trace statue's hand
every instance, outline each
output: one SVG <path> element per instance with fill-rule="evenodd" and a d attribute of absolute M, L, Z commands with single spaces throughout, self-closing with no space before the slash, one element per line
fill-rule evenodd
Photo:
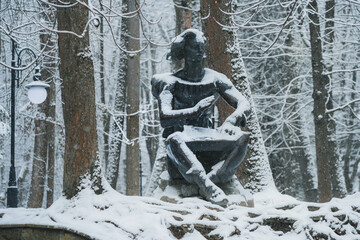
<path fill-rule="evenodd" d="M 240 127 L 245 127 L 247 123 L 247 116 L 244 114 L 240 115 L 242 116 L 238 116 L 237 115 L 236 120 L 234 125 Z"/>
<path fill-rule="evenodd" d="M 200 113 L 200 115 L 206 110 L 210 107 L 211 107 L 215 100 L 215 97 L 214 96 L 210 96 L 210 97 L 205 98 L 199 101 L 195 106 L 196 110 Z"/>
<path fill-rule="evenodd" d="M 222 132 L 220 133 L 225 133 L 230 135 L 241 134 L 241 129 L 239 127 L 235 126 L 229 122 L 227 122 L 225 121 L 222 125 L 222 126 L 218 128 L 218 131 Z"/>

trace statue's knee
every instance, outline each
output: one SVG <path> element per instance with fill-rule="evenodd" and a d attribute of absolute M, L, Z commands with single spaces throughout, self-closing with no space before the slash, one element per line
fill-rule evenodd
<path fill-rule="evenodd" d="M 220 183 L 225 183 L 231 180 L 235 174 L 237 168 L 233 169 L 235 168 L 230 169 L 230 168 L 222 172 L 217 175 L 218 181 Z"/>
<path fill-rule="evenodd" d="M 167 155 L 166 166 L 167 164 L 167 169 L 171 179 L 181 179 L 183 178 L 181 174 L 178 169 L 178 168 L 174 163 L 172 159 L 168 156 Z"/>
<path fill-rule="evenodd" d="M 238 160 L 242 161 L 245 156 L 246 153 L 249 140 L 250 133 L 246 133 L 248 134 L 243 134 L 237 141 L 234 149 L 233 150 L 233 154 L 234 152 L 237 156 L 237 158 L 241 158 Z"/>
<path fill-rule="evenodd" d="M 173 152 L 174 152 L 178 151 L 179 147 L 179 140 L 178 142 L 177 138 L 175 134 L 172 134 L 166 141 L 166 145 L 167 151 L 169 156 L 170 154 L 172 158 Z"/>
<path fill-rule="evenodd" d="M 179 146 L 183 141 L 180 133 L 176 132 L 174 133 L 168 137 L 166 141 L 166 145 L 175 146 Z"/>
<path fill-rule="evenodd" d="M 249 132 L 244 132 L 244 134 L 238 139 L 237 144 L 238 147 L 246 148 L 248 144 L 249 140 L 250 134 Z"/>

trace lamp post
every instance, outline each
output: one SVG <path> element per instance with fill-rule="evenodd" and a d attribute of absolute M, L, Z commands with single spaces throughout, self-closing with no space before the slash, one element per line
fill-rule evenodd
<path fill-rule="evenodd" d="M 24 54 L 27 54 L 33 57 L 36 57 L 35 53 L 31 49 L 27 48 L 22 49 L 17 53 L 17 43 L 12 38 L 12 50 L 11 73 L 11 154 L 11 163 L 9 175 L 9 180 L 7 192 L 7 207 L 16 208 L 18 203 L 18 191 L 16 178 L 15 163 L 15 90 L 16 80 L 19 87 L 19 74 L 20 70 L 15 69 L 21 67 L 21 59 Z M 38 68 L 37 67 L 34 77 L 34 81 L 25 87 L 29 89 L 28 94 L 30 101 L 36 104 L 42 103 L 46 98 L 47 94 L 45 89 L 49 87 L 49 85 L 41 82 L 41 76 Z"/>

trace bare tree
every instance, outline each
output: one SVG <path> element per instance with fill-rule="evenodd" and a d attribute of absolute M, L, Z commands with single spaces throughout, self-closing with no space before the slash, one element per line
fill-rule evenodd
<path fill-rule="evenodd" d="M 205 61 L 210 69 L 213 69 L 224 74 L 231 79 L 232 71 L 232 67 L 229 63 L 231 62 L 231 56 L 230 52 L 227 52 L 228 44 L 232 44 L 233 37 L 231 31 L 223 31 L 222 27 L 216 21 L 223 23 L 228 26 L 229 21 L 229 17 L 225 14 L 220 11 L 219 7 L 225 11 L 230 12 L 231 10 L 231 4 L 222 3 L 210 0 L 202 0 L 201 3 L 202 17 L 206 19 L 203 22 L 203 30 L 208 42 L 206 46 L 206 61 Z M 234 111 L 225 101 L 221 99 L 218 103 L 217 106 L 219 110 L 219 118 L 220 124 L 224 122 L 227 117 Z"/>
<path fill-rule="evenodd" d="M 345 145 L 345 149 L 343 158 L 344 162 L 344 174 L 346 187 L 348 192 L 350 193 L 354 191 L 353 187 L 353 183 L 355 179 L 357 176 L 358 169 L 360 162 L 360 158 L 357 158 L 353 164 L 352 165 L 352 172 L 351 169 L 351 159 L 350 159 L 352 155 L 351 153 L 353 148 L 356 148 L 355 133 L 351 131 Z M 352 83 L 351 88 L 353 91 L 351 94 L 350 102 L 351 101 L 350 107 L 351 109 L 355 109 L 355 98 L 357 78 L 357 74 L 355 70 L 352 74 Z M 353 110 L 349 111 L 349 120 L 346 121 L 348 126 L 349 125 L 352 129 L 355 124 L 356 118 L 354 115 L 354 113 Z M 358 68 L 355 64 L 354 69 Z"/>
<path fill-rule="evenodd" d="M 119 65 L 116 80 L 116 89 L 114 101 L 114 111 L 116 113 L 112 115 L 111 131 L 112 137 L 110 142 L 109 151 L 109 158 L 106 167 L 106 175 L 107 179 L 112 187 L 116 190 L 119 172 L 122 142 L 124 138 L 124 126 L 126 99 L 125 82 L 124 78 L 127 71 L 127 59 L 125 53 L 121 52 L 119 59 Z M 126 47 L 125 44 L 127 40 L 126 29 L 126 21 L 122 21 L 121 26 L 121 41 L 122 46 Z"/>
<path fill-rule="evenodd" d="M 60 65 L 60 76 L 63 82 L 62 97 L 64 104 L 63 109 L 65 128 L 65 144 L 64 167 L 63 192 L 68 199 L 74 196 L 78 193 L 81 181 L 86 175 L 90 174 L 92 181 L 92 187 L 96 193 L 102 193 L 101 179 L 97 170 L 97 155 L 98 147 L 97 142 L 96 119 L 95 98 L 94 69 L 89 46 L 89 34 L 87 30 L 81 39 L 72 34 L 66 33 L 59 34 L 58 43 L 59 47 Z M 62 7 L 58 8 L 57 20 L 59 30 L 81 33 L 86 29 L 88 21 L 88 9 L 81 3 L 71 7 Z M 82 1 L 83 4 L 87 4 L 87 1 Z"/>
<path fill-rule="evenodd" d="M 132 143 L 128 143 L 126 149 L 126 195 L 139 195 L 140 188 L 139 183 L 139 163 L 140 159 L 139 150 L 139 111 L 140 95 L 139 91 L 140 85 L 140 54 L 128 54 L 127 59 L 127 70 L 125 74 L 126 102 L 126 118 L 127 128 L 126 126 L 127 139 Z M 140 27 L 139 16 L 135 15 L 134 17 L 126 19 L 125 18 L 127 31 L 127 40 L 126 42 L 128 50 L 133 51 L 140 48 L 139 33 Z M 138 8 L 138 1 L 126 0 L 123 2 L 127 7 L 129 12 L 134 11 Z"/>
<path fill-rule="evenodd" d="M 99 31 L 99 67 L 100 89 L 100 98 L 101 104 L 105 105 L 109 105 L 106 100 L 106 90 L 105 63 L 105 50 L 104 45 L 105 37 L 104 28 L 105 24 L 104 20 L 104 16 L 100 16 Z M 109 157 L 109 139 L 110 121 L 110 117 L 109 113 L 105 111 L 102 118 L 103 128 L 104 133 L 103 134 L 103 143 L 104 161 L 106 166 L 108 165 Z M 103 4 L 102 0 L 99 0 L 100 7 L 100 11 L 103 12 L 104 10 Z"/>
<path fill-rule="evenodd" d="M 248 125 L 246 130 L 251 133 L 248 147 L 247 154 L 236 175 L 244 185 L 254 191 L 260 191 L 269 186 L 274 187 L 273 177 L 272 179 L 271 171 L 260 130 L 260 128 L 251 95 L 251 92 L 244 64 L 242 59 L 241 52 L 238 40 L 235 36 L 234 32 L 230 30 L 224 31 L 219 22 L 225 25 L 229 22 L 228 16 L 223 12 L 232 12 L 231 3 L 220 3 L 215 1 L 201 0 L 202 15 L 205 19 L 203 26 L 204 33 L 208 40 L 206 51 L 208 65 L 215 70 L 224 73 L 233 82 L 237 89 L 243 93 L 249 100 L 252 107 L 252 112 L 248 120 Z M 220 121 L 222 121 L 234 110 L 224 103 L 218 106 L 219 109 Z"/>
<path fill-rule="evenodd" d="M 44 193 L 46 193 L 46 206 L 48 207 L 52 204 L 53 200 L 54 179 L 55 151 L 54 141 L 55 141 L 54 125 L 55 117 L 55 91 L 56 57 L 55 35 L 51 33 L 43 30 L 40 36 L 40 43 L 42 48 L 44 48 L 44 54 L 43 63 L 41 67 L 41 74 L 42 80 L 49 83 L 48 95 L 47 100 L 38 107 L 39 117 L 34 120 L 35 126 L 35 138 L 33 160 L 32 173 L 30 189 L 30 193 L 28 201 L 28 206 L 32 208 L 38 208 L 43 206 Z M 46 9 L 46 5 L 43 5 L 45 12 L 42 13 L 42 19 L 51 23 L 55 22 L 55 13 L 50 9 Z"/>
<path fill-rule="evenodd" d="M 330 171 L 331 184 L 332 188 L 332 192 L 333 196 L 338 198 L 345 197 L 346 193 L 346 187 L 344 175 L 342 169 L 342 159 L 339 152 L 338 145 L 336 141 L 336 123 L 334 118 L 334 114 L 330 112 L 331 113 L 327 113 L 328 126 L 328 132 L 327 143 Z M 325 20 L 324 45 L 324 51 L 329 55 L 334 55 L 334 49 L 335 25 L 334 19 L 335 17 L 335 0 L 327 0 L 325 3 Z M 331 87 L 327 85 L 328 91 L 328 97 L 326 105 L 326 109 L 333 109 L 333 91 Z M 331 59 L 331 62 L 327 68 L 327 72 L 333 72 L 333 63 L 334 59 Z M 330 79 L 333 76 L 328 75 L 329 81 L 330 85 Z"/>
<path fill-rule="evenodd" d="M 2 49 L 2 35 L 0 31 L 0 55 L 1 57 Z M 0 0 L 0 9 L 2 9 L 2 1 Z M 1 19 L 0 21 L 2 21 Z"/>
<path fill-rule="evenodd" d="M 156 69 L 154 61 L 151 60 L 156 58 L 156 49 L 154 46 L 150 46 L 144 54 L 146 53 L 149 60 L 145 62 L 145 70 L 142 87 L 142 103 L 143 107 L 142 111 L 144 111 L 143 118 L 143 123 L 142 136 L 145 137 L 146 148 L 148 152 L 150 163 L 151 172 L 155 163 L 157 152 L 159 147 L 160 133 L 160 128 L 158 120 L 159 118 L 157 102 L 154 99 L 149 89 L 151 77 L 156 73 Z"/>
<path fill-rule="evenodd" d="M 308 7 L 308 13 L 310 21 L 309 23 L 311 50 L 312 69 L 313 83 L 313 90 L 314 108 L 313 112 L 314 116 L 315 132 L 316 156 L 317 164 L 319 199 L 320 202 L 326 202 L 331 200 L 332 194 L 328 153 L 327 144 L 328 144 L 327 137 L 329 136 L 327 127 L 328 121 L 328 116 L 326 112 L 326 101 L 329 97 L 328 92 L 326 88 L 329 84 L 328 76 L 324 75 L 324 70 L 322 62 L 323 60 L 323 52 L 321 38 L 320 23 L 319 18 L 318 5 L 316 0 L 310 0 Z"/>

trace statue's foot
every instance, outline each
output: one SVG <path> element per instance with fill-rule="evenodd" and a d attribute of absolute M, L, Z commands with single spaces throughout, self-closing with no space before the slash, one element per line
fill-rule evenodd
<path fill-rule="evenodd" d="M 222 206 L 226 206 L 228 202 L 228 200 L 224 192 L 219 188 L 215 185 L 216 186 L 212 186 L 205 188 L 207 189 L 200 189 L 200 194 L 205 197 L 207 201 L 209 201 L 214 204 L 216 204 Z"/>
<path fill-rule="evenodd" d="M 223 192 L 219 192 L 221 193 L 216 193 L 207 200 L 214 204 L 216 204 L 222 206 L 226 206 L 228 203 L 229 202 L 226 196 Z"/>

